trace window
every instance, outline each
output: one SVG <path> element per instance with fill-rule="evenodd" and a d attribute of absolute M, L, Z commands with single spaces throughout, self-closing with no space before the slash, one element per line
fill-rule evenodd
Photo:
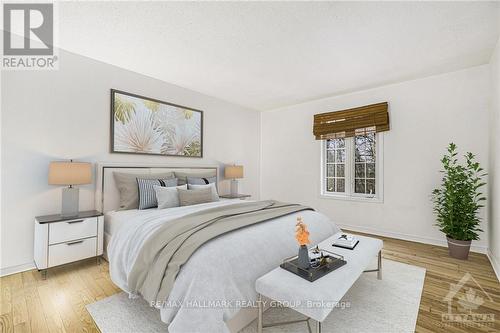
<path fill-rule="evenodd" d="M 322 195 L 336 197 L 341 197 L 355 199 L 382 199 L 382 185 L 381 178 L 382 156 L 381 148 L 382 134 L 371 133 L 369 134 L 359 135 L 352 137 L 323 140 L 322 149 L 323 162 L 322 163 L 322 187 L 321 191 Z"/>

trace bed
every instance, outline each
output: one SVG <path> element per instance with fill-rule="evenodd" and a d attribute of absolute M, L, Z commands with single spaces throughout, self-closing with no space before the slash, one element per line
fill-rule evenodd
<path fill-rule="evenodd" d="M 255 283 L 257 278 L 276 267 L 282 259 L 296 253 L 297 249 L 294 233 L 297 216 L 302 216 L 309 228 L 312 244 L 317 243 L 339 231 L 338 227 L 322 214 L 311 210 L 303 210 L 222 234 L 200 246 L 180 269 L 168 294 L 162 301 L 151 304 L 160 310 L 161 320 L 168 324 L 169 333 L 196 332 L 237 332 L 257 317 Z M 150 165 L 142 165 L 102 164 L 98 165 L 97 179 L 98 183 L 97 203 L 105 215 L 105 256 L 110 264 L 110 274 L 114 283 L 133 297 L 142 297 L 129 283 L 131 271 L 139 253 L 146 242 L 171 223 L 179 223 L 178 219 L 219 209 L 226 210 L 253 205 L 252 201 L 227 200 L 190 206 L 165 209 L 131 210 L 117 211 L 119 194 L 114 184 L 113 171 L 136 173 L 156 173 L 173 170 L 180 170 L 194 174 L 212 172 L 218 177 L 218 168 L 214 166 L 193 167 Z"/>

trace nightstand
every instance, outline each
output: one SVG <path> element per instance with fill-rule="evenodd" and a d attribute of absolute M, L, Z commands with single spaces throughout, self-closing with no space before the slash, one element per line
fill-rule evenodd
<path fill-rule="evenodd" d="M 103 253 L 103 241 L 104 219 L 103 214 L 98 211 L 82 211 L 76 216 L 66 217 L 59 214 L 53 215 L 39 216 L 35 218 L 34 249 L 34 259 L 38 270 L 42 272 L 42 276 L 45 278 L 47 274 L 47 269 L 53 267 L 93 257 L 97 257 L 99 262 L 100 257 Z"/>
<path fill-rule="evenodd" d="M 237 199 L 244 200 L 251 197 L 251 195 L 245 194 L 238 194 L 234 195 L 229 194 L 225 195 L 221 195 L 218 197 L 222 198 L 227 199 Z"/>

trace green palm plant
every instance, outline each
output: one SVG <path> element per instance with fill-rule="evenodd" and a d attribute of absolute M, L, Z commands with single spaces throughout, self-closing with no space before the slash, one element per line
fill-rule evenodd
<path fill-rule="evenodd" d="M 486 174 L 479 164 L 472 153 L 468 152 L 464 155 L 465 161 L 464 165 L 459 163 L 457 157 L 457 148 L 454 143 L 450 143 L 445 154 L 441 160 L 443 167 L 441 171 L 443 175 L 441 186 L 433 190 L 432 195 L 432 200 L 434 204 L 434 212 L 437 217 L 437 225 L 444 234 L 455 240 L 464 241 L 479 240 L 478 233 L 483 231 L 479 228 L 480 221 L 479 212 L 484 205 L 481 203 L 486 200 L 479 188 L 487 184 L 481 180 Z"/>
<path fill-rule="evenodd" d="M 160 104 L 161 103 L 149 100 L 143 100 L 144 105 L 152 112 L 157 112 L 159 110 Z"/>
<path fill-rule="evenodd" d="M 116 121 L 120 121 L 123 124 L 127 123 L 130 119 L 132 115 L 135 111 L 135 104 L 132 102 L 121 99 L 119 95 L 115 94 L 114 105 L 114 116 Z"/>
<path fill-rule="evenodd" d="M 192 142 L 184 149 L 184 154 L 187 156 L 201 156 L 201 145 L 200 141 L 197 140 Z"/>

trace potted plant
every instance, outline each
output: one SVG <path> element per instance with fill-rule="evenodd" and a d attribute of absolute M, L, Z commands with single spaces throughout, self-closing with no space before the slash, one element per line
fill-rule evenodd
<path fill-rule="evenodd" d="M 478 233 L 482 231 L 479 227 L 480 219 L 478 215 L 479 211 L 483 206 L 482 201 L 486 200 L 482 193 L 480 192 L 480 188 L 486 184 L 482 179 L 486 174 L 480 166 L 475 160 L 475 156 L 469 152 L 464 155 L 465 160 L 465 164 L 460 164 L 457 158 L 456 145 L 450 142 L 446 153 L 441 160 L 443 167 L 441 171 L 443 175 L 441 186 L 433 190 L 432 195 L 432 200 L 434 204 L 434 212 L 437 217 L 437 225 L 447 238 L 450 257 L 467 260 L 470 248 L 471 241 L 479 239 Z"/>

